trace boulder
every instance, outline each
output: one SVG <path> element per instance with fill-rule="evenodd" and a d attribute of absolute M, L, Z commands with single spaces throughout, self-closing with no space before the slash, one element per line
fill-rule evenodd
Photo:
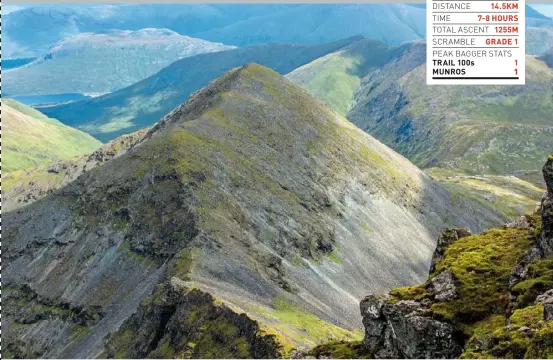
<path fill-rule="evenodd" d="M 455 283 L 455 279 L 450 269 L 442 272 L 435 277 L 430 281 L 431 289 L 435 297 L 435 300 L 439 302 L 448 301 L 455 299 L 458 295 L 457 291 L 457 287 Z"/>
<path fill-rule="evenodd" d="M 544 305 L 544 320 L 549 321 L 553 320 L 553 289 L 551 289 L 537 297 L 535 302 L 536 304 L 540 304 L 540 303 Z"/>

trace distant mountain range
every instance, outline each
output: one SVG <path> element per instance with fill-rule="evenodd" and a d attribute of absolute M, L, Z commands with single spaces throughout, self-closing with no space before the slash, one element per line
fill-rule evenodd
<path fill-rule="evenodd" d="M 217 4 L 186 4 L 179 5 L 152 4 L 148 5 L 48 5 L 27 8 L 8 14 L 3 20 L 3 57 L 7 59 L 38 57 L 43 56 L 51 46 L 66 38 L 80 33 L 101 32 L 108 29 L 135 30 L 146 28 L 167 28 L 180 34 L 237 46 L 272 42 L 323 43 L 355 35 L 369 35 L 377 39 L 398 43 L 424 36 L 424 10 L 410 5 L 315 5 L 281 4 L 270 5 L 260 4 L 237 5 Z"/>
<path fill-rule="evenodd" d="M 203 53 L 227 50 L 233 47 L 180 35 L 167 29 L 144 29 L 136 31 L 109 31 L 100 34 L 86 33 L 76 35 L 59 42 L 40 58 L 31 63 L 19 68 L 4 72 L 3 76 L 4 96 L 65 94 L 70 93 L 107 93 L 133 84 L 155 73 L 176 60 Z"/>
<path fill-rule="evenodd" d="M 81 130 L 89 133 L 103 141 L 108 141 L 122 134 L 132 132 L 151 125 L 168 112 L 187 99 L 189 95 L 207 85 L 214 79 L 231 69 L 249 62 L 255 62 L 269 67 L 282 74 L 286 74 L 298 67 L 359 40 L 360 36 L 326 44 L 314 45 L 286 44 L 273 44 L 257 45 L 214 53 L 203 54 L 179 60 L 149 78 L 116 92 L 88 100 L 52 107 L 40 108 L 43 112 Z"/>
<path fill-rule="evenodd" d="M 129 4 L 125 5 L 54 5 L 32 6 L 5 15 L 3 26 L 3 57 L 7 59 L 40 57 L 44 55 L 50 47 L 66 38 L 80 33 L 101 32 L 109 29 L 138 30 L 145 28 L 166 28 L 181 34 L 230 45 L 240 46 L 273 42 L 324 43 L 356 35 L 361 35 L 395 45 L 425 37 L 425 6 L 402 4 L 319 4 L 315 5 L 297 4 L 180 4 L 148 4 L 140 5 Z M 553 27 L 553 21 L 527 5 L 527 26 L 532 27 Z"/>
<path fill-rule="evenodd" d="M 57 160 L 89 153 L 103 145 L 99 141 L 87 134 L 67 126 L 54 119 L 49 118 L 37 111 L 24 105 L 8 99 L 2 99 L 2 131 L 4 136 L 2 140 L 2 169 L 4 173 L 10 172 L 15 170 L 32 168 L 51 163 Z"/>

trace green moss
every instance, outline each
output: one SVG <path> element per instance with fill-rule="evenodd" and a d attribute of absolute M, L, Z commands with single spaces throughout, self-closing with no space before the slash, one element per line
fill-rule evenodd
<path fill-rule="evenodd" d="M 517 307 L 523 307 L 533 303 L 536 297 L 547 290 L 553 288 L 553 259 L 548 260 L 537 260 L 529 264 L 526 278 L 527 279 L 515 285 L 511 290 L 513 294 L 517 297 Z"/>
<path fill-rule="evenodd" d="M 482 234 L 461 238 L 450 246 L 445 253 L 443 258 L 436 266 L 435 274 L 445 270 L 451 270 L 459 284 L 459 298 L 453 301 L 436 303 L 431 306 L 430 311 L 436 317 L 456 323 L 470 324 L 483 319 L 493 314 L 504 314 L 507 304 L 510 272 L 521 255 L 531 247 L 532 239 L 526 230 L 512 229 L 493 229 Z"/>
<path fill-rule="evenodd" d="M 303 264 L 303 262 L 301 258 L 302 257 L 297 254 L 294 254 L 292 261 L 292 264 L 295 266 L 302 266 Z"/>
<path fill-rule="evenodd" d="M 342 262 L 342 261 L 338 256 L 336 252 L 337 251 L 332 251 L 328 256 L 330 260 L 338 264 L 341 264 Z"/>
<path fill-rule="evenodd" d="M 531 342 L 525 355 L 526 358 L 544 358 L 553 359 L 553 321 L 549 321 L 542 326 L 542 327 L 537 329 L 536 333 L 534 334 Z"/>
<path fill-rule="evenodd" d="M 389 295 L 395 298 L 390 302 L 394 303 L 403 300 L 410 300 L 419 301 L 430 297 L 430 294 L 427 292 L 425 284 L 418 285 L 412 286 L 407 287 L 397 288 L 390 291 Z"/>
<path fill-rule="evenodd" d="M 193 266 L 195 262 L 198 258 L 200 254 L 200 249 L 183 249 L 176 254 L 174 258 L 169 265 L 168 270 L 169 275 L 177 277 L 184 281 L 189 280 L 189 275 Z"/>
<path fill-rule="evenodd" d="M 543 320 L 544 314 L 544 309 L 543 304 L 539 304 L 534 306 L 530 306 L 522 309 L 518 309 L 514 311 L 511 317 L 511 324 L 521 327 L 524 326 L 531 327 L 535 327 L 539 320 Z"/>
<path fill-rule="evenodd" d="M 169 339 L 164 339 L 157 349 L 150 353 L 151 358 L 158 358 L 169 359 L 174 358 L 175 353 L 175 349 L 172 347 Z"/>
<path fill-rule="evenodd" d="M 537 305 L 521 309 L 515 310 L 511 318 L 511 324 L 508 328 L 500 321 L 493 325 L 491 320 L 487 321 L 489 326 L 485 331 L 475 330 L 475 334 L 467 344 L 465 348 L 464 358 L 549 358 L 553 357 L 553 322 L 543 322 L 543 305 Z M 531 330 L 523 331 L 518 331 L 522 327 L 527 327 Z"/>
<path fill-rule="evenodd" d="M 363 229 L 369 233 L 373 233 L 374 232 L 373 229 L 372 229 L 365 223 L 364 223 L 361 225 Z"/>

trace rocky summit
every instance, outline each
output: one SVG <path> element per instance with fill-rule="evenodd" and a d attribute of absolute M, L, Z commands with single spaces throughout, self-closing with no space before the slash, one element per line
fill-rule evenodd
<path fill-rule="evenodd" d="M 434 257 L 429 279 L 424 284 L 396 289 L 384 296 L 369 295 L 363 300 L 360 307 L 366 334 L 361 347 L 358 343 L 327 344 L 323 347 L 327 354 L 340 348 L 355 349 L 361 356 L 377 358 L 550 358 L 553 354 L 553 214 L 551 208 L 551 201 L 553 193 L 553 157 L 550 157 L 543 169 L 547 190 L 538 213 L 526 216 L 499 229 L 491 229 L 479 235 L 473 235 L 453 229 L 445 231 L 440 238 Z"/>
<path fill-rule="evenodd" d="M 403 157 L 398 155 L 271 70 L 253 63 L 230 71 L 190 97 L 188 101 L 170 112 L 148 131 L 130 139 L 124 150 L 102 151 L 85 172 L 77 163 L 78 176 L 59 182 L 47 193 L 3 215 L 3 348 L 5 357 L 45 357 L 68 358 L 95 357 L 288 357 L 296 349 L 304 349 L 329 340 L 341 341 L 360 339 L 361 319 L 357 316 L 360 299 L 368 293 L 383 293 L 389 289 L 421 282 L 426 278 L 440 229 L 447 226 L 478 232 L 500 221 L 498 215 L 470 201 L 453 196 Z M 510 229 L 507 240 L 498 244 L 511 252 L 494 260 L 509 267 L 524 246 L 530 246 L 528 230 Z M 463 304 L 440 302 L 432 311 L 446 319 L 461 321 L 467 316 Z M 451 279 L 460 276 L 456 269 L 434 286 L 446 299 L 472 292 L 472 288 L 451 288 Z M 437 275 L 453 262 L 454 251 L 463 251 L 463 241 L 475 238 L 457 236 L 436 266 Z M 429 296 L 423 288 L 417 287 L 397 295 L 413 302 L 396 306 L 417 311 L 425 306 L 414 302 Z M 424 327 L 448 334 L 451 325 L 423 317 L 405 331 Z M 483 298 L 481 317 L 497 306 L 494 299 Z M 71 176 L 63 162 L 52 165 L 51 172 Z M 459 348 L 452 338 L 450 347 L 439 354 L 458 353 Z M 389 335 L 388 322 L 379 322 L 379 328 Z M 488 268 L 490 281 L 497 281 L 494 268 Z M 389 312 L 374 312 L 377 322 Z M 420 354 L 416 348 L 404 354 Z M 395 348 L 383 349 L 394 355 Z"/>

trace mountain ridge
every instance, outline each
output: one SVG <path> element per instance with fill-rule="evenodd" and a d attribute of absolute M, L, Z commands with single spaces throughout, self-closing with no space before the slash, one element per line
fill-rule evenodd
<path fill-rule="evenodd" d="M 212 316 L 201 303 L 216 314 L 225 309 L 211 307 L 194 289 L 207 293 L 238 314 L 245 313 L 261 325 L 260 332 L 276 337 L 283 348 L 279 352 L 290 354 L 293 348 L 307 348 L 326 338 L 355 339 L 359 321 L 353 313 L 363 292 L 381 292 L 397 284 L 413 283 L 426 274 L 437 231 L 445 224 L 467 224 L 475 232 L 501 220 L 500 216 L 468 200 L 451 198 L 449 193 L 410 163 L 271 70 L 254 63 L 225 73 L 170 113 L 124 153 L 80 175 L 77 179 L 43 198 L 5 215 L 6 275 L 6 303 L 7 349 L 19 356 L 36 355 L 58 357 L 98 356 L 107 348 L 103 338 L 107 335 L 108 354 L 124 354 L 149 357 L 167 353 L 196 355 L 193 338 L 206 338 L 205 345 L 215 357 L 252 354 L 258 343 L 239 340 L 241 331 L 253 325 L 243 317 L 228 316 L 229 323 L 202 337 L 201 324 L 211 324 Z M 28 311 L 23 321 L 13 325 L 22 298 Z M 56 329 L 58 336 L 46 338 L 34 335 L 43 327 Z M 57 304 L 85 315 L 64 318 Z M 180 288 L 188 294 L 175 303 L 171 294 Z M 190 323 L 180 321 L 184 312 L 197 314 Z M 170 321 L 160 323 L 155 311 L 166 314 Z M 365 284 L 361 289 L 353 279 Z M 25 299 L 41 299 L 39 304 Z M 50 302 L 55 309 L 43 307 Z"/>

